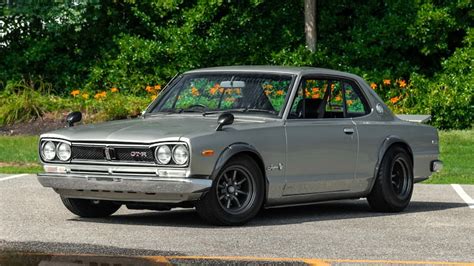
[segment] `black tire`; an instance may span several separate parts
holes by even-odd
[[[68,198],[61,196],[61,200],[67,209],[74,214],[86,218],[97,218],[106,217],[111,215],[117,211],[122,205],[112,202],[108,201],[100,201],[84,199],[80,199]]]
[[[394,146],[387,151],[382,160],[376,179],[374,186],[367,198],[369,205],[373,210],[383,212],[399,212],[404,210],[409,205],[413,191],[414,178],[413,177],[413,162],[407,151],[399,146]]]
[[[264,179],[261,170],[255,161],[250,157],[245,155],[236,157],[227,162],[214,180],[211,188],[196,204],[196,210],[201,217],[208,222],[217,225],[227,225],[232,226],[245,224],[255,216],[260,210],[264,200]]]

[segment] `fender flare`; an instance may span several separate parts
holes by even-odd
[[[257,163],[261,169],[264,180],[264,189],[265,193],[264,197],[265,202],[268,194],[269,183],[268,179],[266,175],[264,162],[263,158],[260,154],[255,147],[247,143],[238,143],[234,143],[228,146],[222,151],[217,160],[215,164],[212,172],[209,179],[214,180],[227,162],[234,156],[241,153],[245,152],[246,153],[250,153],[256,157],[260,161],[255,163]]]
[[[412,157],[412,162],[413,160],[413,152],[411,148],[407,142],[400,137],[395,135],[391,135],[386,137],[380,146],[378,152],[377,157],[377,161],[374,170],[374,174],[371,183],[370,183],[368,192],[370,193],[375,183],[380,166],[380,165],[385,154],[390,147],[395,144],[399,143],[408,148],[409,155]]]

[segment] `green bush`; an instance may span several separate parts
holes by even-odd
[[[8,82],[3,92],[0,96],[0,125],[8,124],[12,124],[16,122],[23,122],[42,117],[44,113],[48,111],[51,106],[49,97],[54,98],[56,97],[49,95],[50,85],[40,80],[35,82],[23,80],[22,81],[12,82]]]
[[[464,129],[471,128],[474,122],[474,30],[470,30],[465,39],[465,47],[456,50],[453,55],[442,63],[443,70],[432,79],[419,75],[412,75],[412,87],[410,91],[410,100],[405,102],[405,107],[413,112],[428,113],[432,115],[432,124],[441,129]]]

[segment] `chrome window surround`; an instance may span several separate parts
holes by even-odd
[[[164,168],[185,168],[189,166],[192,160],[191,155],[192,154],[190,146],[187,142],[181,141],[174,141],[160,142],[152,144],[137,144],[115,143],[110,143],[106,142],[102,143],[74,142],[64,140],[60,139],[49,138],[45,138],[40,140],[40,150],[39,150],[41,161],[44,163],[68,163],[83,164],[106,165],[110,165],[141,166],[150,166]],[[188,150],[189,154],[189,158],[186,164],[182,165],[172,164],[168,164],[164,165],[157,162],[156,159],[152,162],[126,161],[103,161],[91,160],[71,159],[67,161],[62,161],[58,159],[51,161],[44,160],[41,154],[43,145],[48,141],[57,142],[64,142],[72,146],[87,146],[114,147],[137,148],[146,148],[151,149],[157,146],[164,145],[184,145]]]

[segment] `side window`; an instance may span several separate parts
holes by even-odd
[[[367,105],[360,94],[358,92],[351,84],[347,83],[345,83],[345,95],[347,114],[348,117],[355,117],[362,116],[369,113],[369,109]]]
[[[289,116],[290,119],[313,119],[336,118],[355,117],[364,115],[369,112],[367,105],[356,89],[348,82],[339,80],[321,79],[307,79],[302,81],[299,88],[291,109]]]
[[[329,95],[328,96],[327,104],[325,105],[325,109],[326,115],[324,116],[328,116],[332,113],[331,117],[343,117],[343,85],[341,82],[337,81],[333,81],[331,84],[331,90]]]

